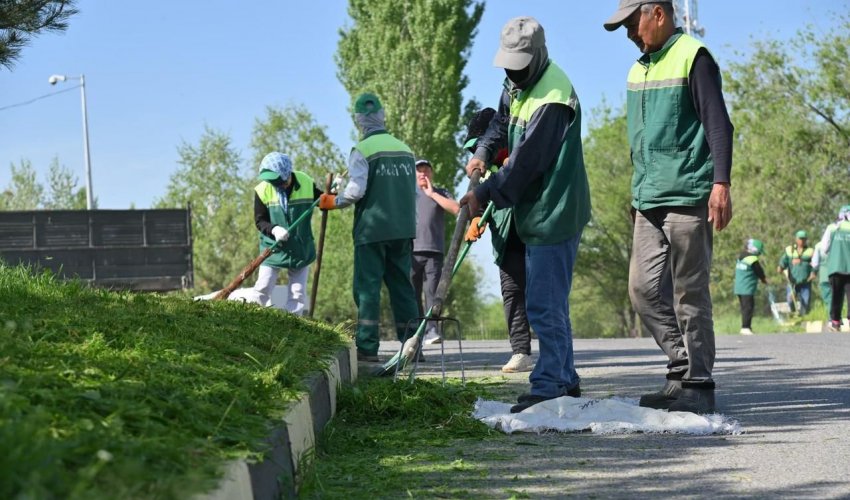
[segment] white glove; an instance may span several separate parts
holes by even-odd
[[[289,239],[290,234],[288,230],[280,226],[274,226],[271,231],[277,243],[278,242],[285,242]]]

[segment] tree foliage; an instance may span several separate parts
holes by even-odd
[[[155,208],[183,208],[190,204],[192,208],[192,219],[194,274],[196,287],[203,291],[221,288],[257,254],[257,243],[253,221],[251,186],[242,165],[240,156],[231,143],[231,138],[223,133],[206,128],[197,145],[183,143],[178,149],[180,166],[171,178],[165,195],[155,203]]]
[[[32,38],[44,32],[60,32],[67,29],[67,20],[77,12],[74,6],[76,0],[0,0],[0,65],[11,70],[16,60],[20,57],[23,47],[29,43]]]
[[[85,188],[77,188],[77,177],[65,166],[60,164],[58,158],[54,158],[50,163],[46,186],[38,180],[37,173],[30,160],[22,159],[17,167],[13,162],[10,166],[11,179],[0,197],[0,210],[37,210],[41,209],[58,210],[80,210],[86,208]]]
[[[484,3],[470,0],[350,0],[348,9],[353,25],[341,30],[336,61],[339,67],[338,78],[352,97],[368,90],[380,96],[386,112],[388,130],[411,147],[417,157],[429,158],[435,168],[435,184],[454,188],[461,177],[459,161],[461,152],[455,138],[466,125],[461,119],[462,93],[469,81],[463,73],[475,33],[484,9]]]

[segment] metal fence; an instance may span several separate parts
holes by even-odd
[[[27,264],[39,269],[49,269],[63,279],[79,279],[100,287],[129,290],[164,291],[191,288],[193,284],[191,209],[129,210],[76,210],[0,212],[0,259],[12,265]]]

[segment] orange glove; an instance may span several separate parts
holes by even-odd
[[[332,210],[337,208],[336,203],[336,195],[332,194],[320,194],[319,208],[323,210]]]
[[[484,233],[487,225],[485,224],[479,228],[478,225],[482,217],[474,217],[471,221],[468,229],[465,236],[465,241],[473,242],[478,240]]]

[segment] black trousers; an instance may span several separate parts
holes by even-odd
[[[520,242],[519,244],[507,245],[500,267],[500,282],[504,311],[511,347],[513,354],[531,354],[531,334],[526,311],[525,293],[526,289],[525,248]]]
[[[444,257],[442,253],[436,252],[414,252],[412,256],[411,277],[419,310],[420,317],[424,317],[426,311],[433,306],[442,270]],[[439,332],[438,326],[436,322],[429,322],[427,329],[435,329]],[[424,293],[424,307],[423,304],[423,291]]]
[[[753,295],[738,295],[740,305],[742,321],[741,322],[742,328],[751,328],[751,324],[753,315],[754,307],[755,300]]]
[[[830,312],[830,319],[833,321],[841,321],[843,304],[846,300],[848,307],[848,318],[850,318],[850,274],[835,273],[829,276],[829,281],[832,293]]]

